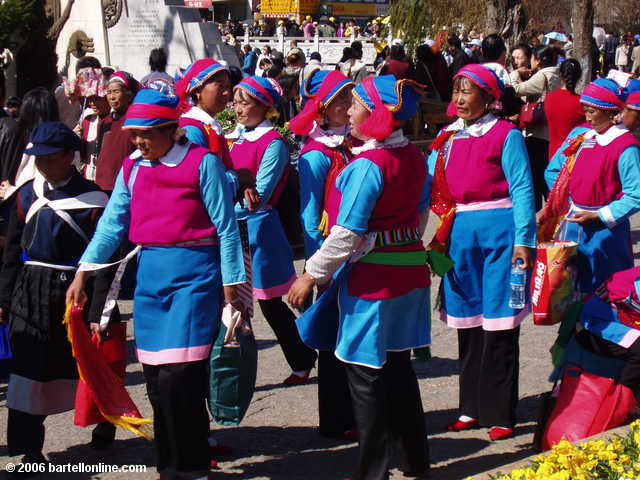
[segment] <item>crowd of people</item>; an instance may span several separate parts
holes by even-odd
[[[561,180],[569,191],[562,231],[579,243],[577,272],[579,295],[591,296],[610,275],[633,267],[629,218],[640,209],[640,145],[634,135],[640,126],[640,79],[598,76],[580,92],[576,90],[583,71],[562,38],[549,37],[544,44],[519,44],[509,51],[497,33],[467,39],[452,34],[425,43],[410,57],[401,41],[392,42],[371,68],[362,62],[362,45],[354,42],[337,67],[324,67],[318,53],[308,59],[294,43],[285,57],[267,47],[258,53],[245,44],[241,70],[213,58],[200,59],[169,76],[165,51],[150,52],[151,72],[139,81],[126,71],[103,68],[95,57],[82,57],[75,76],[54,89],[38,88],[26,93],[16,114],[0,119],[0,149],[4,250],[0,282],[0,321],[8,325],[13,358],[7,396],[9,455],[24,455],[23,462],[44,462],[45,418],[73,408],[78,374],[62,320],[67,304],[83,307],[88,330],[103,342],[124,343],[118,309],[109,305],[120,283],[118,263],[136,258],[133,331],[153,413],[158,472],[162,480],[208,479],[212,457],[227,449],[211,433],[207,408],[209,355],[220,326],[221,311],[250,315],[254,299],[275,335],[290,370],[283,385],[305,385],[317,367],[319,431],[323,436],[359,442],[355,479],[388,479],[393,448],[401,452],[401,469],[408,478],[428,478],[429,452],[423,405],[410,353],[431,345],[431,274],[442,276],[440,318],[458,333],[460,408],[447,429],[457,431],[483,427],[493,442],[513,436],[517,425],[520,326],[529,309],[510,304],[510,272],[515,265],[530,270],[535,254],[537,224],[551,188]],[[590,351],[636,364],[640,356],[639,335],[611,338],[600,320],[583,325],[577,339]],[[447,103],[449,119],[425,153],[409,141],[402,128],[417,114],[421,98]],[[306,262],[303,275],[295,275],[292,249],[280,214],[295,179]],[[92,446],[104,449],[115,440],[115,427],[105,419],[93,429]],[[423,238],[431,209],[441,220],[426,250]],[[640,400],[638,374],[628,370],[619,380]],[[225,132],[217,118],[232,107],[235,128]],[[277,127],[287,125],[294,139],[285,139]],[[113,371],[124,382],[122,364]]]

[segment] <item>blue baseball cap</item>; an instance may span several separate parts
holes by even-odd
[[[61,122],[56,122],[48,121],[42,123],[35,128],[31,135],[30,139],[31,147],[25,150],[26,154],[37,156],[47,155],[67,150],[75,151],[80,150],[81,143],[79,138],[74,132]]]

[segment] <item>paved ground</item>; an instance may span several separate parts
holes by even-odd
[[[335,480],[350,476],[356,453],[356,444],[346,444],[324,439],[316,433],[317,418],[315,378],[308,385],[285,388],[280,383],[289,374],[282,353],[264,319],[259,316],[254,323],[260,351],[257,387],[252,404],[241,427],[218,428],[218,438],[235,447],[233,454],[220,460],[220,466],[213,478],[222,480],[251,479],[310,480]],[[513,462],[532,454],[530,446],[535,423],[538,395],[549,389],[550,358],[548,351],[555,337],[555,327],[535,327],[529,318],[522,325],[519,422],[515,438],[491,443],[484,429],[456,433],[446,432],[444,426],[455,418],[458,394],[457,379],[457,344],[455,332],[443,326],[438,319],[433,319],[433,359],[427,362],[415,362],[430,436],[433,480],[455,480]],[[118,432],[117,440],[111,450],[96,452],[86,445],[90,438],[90,430],[73,426],[72,412],[49,417],[46,422],[47,433],[44,451],[54,465],[83,462],[87,464],[125,465],[134,464],[147,466],[147,473],[108,473],[100,474],[78,473],[40,474],[36,479],[95,479],[116,480],[125,479],[144,480],[157,478],[151,444],[124,431]],[[128,367],[127,384],[130,392],[143,414],[151,416],[140,366],[133,358],[133,339],[128,342],[131,361]],[[16,462],[20,459],[8,457],[5,443],[6,409],[0,409],[0,471],[9,462]],[[7,383],[0,383],[0,406],[4,405]],[[130,312],[130,301],[122,304],[123,311]],[[640,233],[634,230],[634,246],[640,239]],[[401,475],[395,472],[394,479],[401,479]],[[639,219],[634,222],[637,230],[640,223]],[[432,292],[438,291],[436,282]]]

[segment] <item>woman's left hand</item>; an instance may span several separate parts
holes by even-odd
[[[288,301],[292,307],[299,309],[303,307],[308,296],[312,293],[315,281],[308,273],[305,273],[298,278],[290,288],[288,295]]]
[[[518,259],[522,260],[523,264],[522,263],[521,267],[526,269],[531,267],[531,248],[524,246],[514,246],[513,250],[512,261],[512,265],[515,266]]]
[[[600,222],[600,218],[597,211],[581,211],[575,213],[572,217],[564,219],[569,222],[577,223],[582,226],[595,223]]]

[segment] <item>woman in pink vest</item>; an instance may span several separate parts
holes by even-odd
[[[608,79],[597,79],[583,89],[580,100],[584,107],[586,117],[591,129],[577,137],[568,149],[560,149],[552,158],[545,174],[549,186],[553,185],[568,156],[574,156],[573,168],[570,173],[569,192],[571,207],[565,223],[561,225],[559,231],[563,239],[578,241],[578,280],[581,293],[592,293],[613,273],[631,268],[634,264],[631,243],[629,217],[640,209],[640,150],[638,142],[623,124],[615,125],[615,118],[625,107],[623,92],[618,83]]]
[[[431,245],[447,253],[455,264],[443,279],[442,319],[458,333],[460,371],[459,418],[448,426],[449,430],[458,431],[482,426],[489,427],[489,438],[493,441],[513,435],[518,394],[519,352],[519,326],[528,311],[510,308],[510,270],[520,261],[522,268],[530,268],[530,251],[537,243],[532,178],[523,136],[511,123],[498,117],[494,112],[506,100],[505,87],[492,70],[481,65],[466,65],[455,76],[451,106],[459,119],[441,131],[431,148],[429,168],[434,177],[432,203],[442,222]]]
[[[282,226],[276,207],[287,180],[290,159],[287,146],[268,118],[273,115],[281,95],[280,86],[273,80],[260,77],[246,77],[234,88],[234,106],[238,122],[237,130],[230,136],[236,139],[231,147],[231,157],[234,169],[247,169],[256,177],[256,189],[261,200],[255,211],[250,211],[240,203],[236,203],[236,213],[238,220],[246,220],[252,257],[253,293],[265,318],[274,332],[292,372],[283,382],[289,386],[306,383],[317,356],[315,352],[302,342],[295,326],[295,315],[282,300],[282,295],[286,293],[296,277],[293,264],[293,255]]]
[[[80,261],[80,268],[67,296],[72,302],[82,303],[84,284],[90,270],[106,262],[120,245],[127,232],[130,241],[139,245],[137,283],[134,298],[135,323],[134,328],[138,359],[143,365],[149,399],[153,408],[157,466],[162,479],[206,479],[210,468],[210,456],[208,440],[209,419],[206,407],[209,353],[218,328],[222,301],[245,310],[238,298],[237,286],[245,281],[242,252],[232,197],[226,184],[224,167],[219,157],[183,138],[175,140],[178,118],[177,99],[153,90],[141,90],[127,111],[123,128],[130,130],[132,140],[138,149],[124,161],[108,205],[99,223],[95,234]]]
[[[305,103],[303,110],[288,123],[292,133],[308,138],[298,158],[298,170],[300,185],[300,212],[303,228],[305,251],[305,257],[310,258],[320,247],[336,221],[340,204],[340,194],[335,185],[336,178],[352,158],[348,143],[353,140],[349,135],[349,118],[347,113],[351,105],[353,82],[339,71],[329,71],[316,68],[300,87],[300,93]],[[352,406],[344,367],[331,350],[320,350],[318,357],[318,399],[319,431],[321,435],[332,438],[353,439],[356,434]]]
[[[429,344],[430,282],[427,255],[421,239],[428,212],[431,182],[424,155],[403,136],[400,122],[414,116],[420,94],[415,83],[389,75],[368,78],[353,89],[353,101],[349,113],[352,134],[364,142],[361,147],[353,148],[354,160],[345,167],[335,182],[341,198],[336,222],[320,247],[307,262],[305,274],[298,279],[289,292],[289,302],[300,309],[315,286],[330,286],[298,321],[298,327],[306,343],[322,350],[332,350],[345,365],[359,437],[358,480],[388,479],[391,447],[398,446],[402,454],[402,469],[406,476],[422,478],[429,470],[427,438],[418,382],[410,360],[411,349]]]

